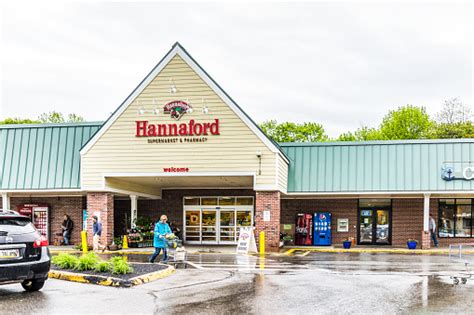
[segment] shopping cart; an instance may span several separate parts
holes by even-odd
[[[464,264],[465,271],[461,271],[449,277],[453,280],[453,284],[457,285],[461,282],[462,284],[466,284],[468,280],[473,276],[469,268],[469,264],[473,261],[474,255],[474,243],[467,244],[449,244],[449,258],[451,262],[456,263],[460,263]]]
[[[187,252],[185,248],[182,244],[182,241],[177,238],[176,238],[171,241],[168,241],[168,245],[170,250],[170,254],[173,258],[173,262],[176,268],[181,265],[186,269],[187,265],[186,261],[187,257]]]

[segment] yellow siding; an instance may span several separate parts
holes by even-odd
[[[256,156],[257,150],[262,153],[261,175],[257,175],[256,185],[275,186],[277,173],[275,155],[197,74],[185,62],[182,58],[176,55],[121,115],[117,119],[82,158],[82,189],[96,189],[103,185],[103,173],[124,173],[163,172],[163,167],[189,167],[191,172],[254,172],[258,174],[258,160]],[[188,101],[193,107],[193,113],[184,115],[177,123],[187,123],[192,119],[199,122],[212,122],[215,118],[219,119],[220,135],[209,135],[207,143],[172,143],[148,144],[146,138],[135,137],[136,120],[147,120],[151,123],[176,123],[169,115],[162,112],[157,116],[151,113],[155,98],[161,111],[164,104],[174,100]],[[174,95],[169,93],[171,77],[179,92]],[[210,111],[207,115],[202,114],[203,97]],[[148,111],[145,115],[138,115],[138,110],[141,105]],[[287,164],[282,160],[282,166]]]
[[[278,162],[278,186],[279,190],[285,193],[287,192],[288,176],[288,164],[284,160],[282,157],[278,156],[279,161]]]

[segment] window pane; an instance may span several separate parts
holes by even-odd
[[[469,205],[457,205],[456,208],[456,234],[455,232],[456,237],[470,237],[471,235],[471,226],[472,222],[471,213],[471,206]]]
[[[447,204],[454,205],[455,203],[455,199],[440,199],[439,202],[441,204]]]
[[[367,207],[390,207],[391,205],[391,199],[360,199],[359,202],[359,206],[360,208]]]
[[[216,205],[218,204],[216,196],[215,198],[201,198],[202,205]]]
[[[184,205],[200,205],[200,198],[190,197],[185,197],[184,200]]]
[[[235,198],[233,197],[219,197],[219,205],[226,206],[231,205],[235,205]]]
[[[472,202],[472,200],[470,199],[456,199],[456,204],[459,205],[463,204],[466,205],[470,205]]]
[[[438,227],[440,237],[454,237],[454,207],[449,205],[440,206],[440,215]]]
[[[194,211],[186,211],[186,226],[200,226],[200,211],[198,210]]]
[[[253,198],[251,197],[237,197],[236,204],[237,205],[241,206],[248,205],[253,205]]]
[[[251,212],[249,211],[237,211],[237,224],[240,226],[251,226]]]

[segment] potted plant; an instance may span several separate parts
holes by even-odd
[[[352,244],[352,238],[350,237],[343,240],[343,248],[346,249],[350,249]]]
[[[416,249],[418,241],[414,239],[408,239],[407,241],[407,245],[408,249]]]

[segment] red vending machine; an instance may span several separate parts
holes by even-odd
[[[32,222],[41,234],[47,238],[49,238],[49,205],[45,204],[22,204],[17,207],[18,212],[22,215],[29,217],[32,221]]]
[[[313,214],[297,214],[296,220],[295,231],[295,245],[312,245],[313,220]]]

